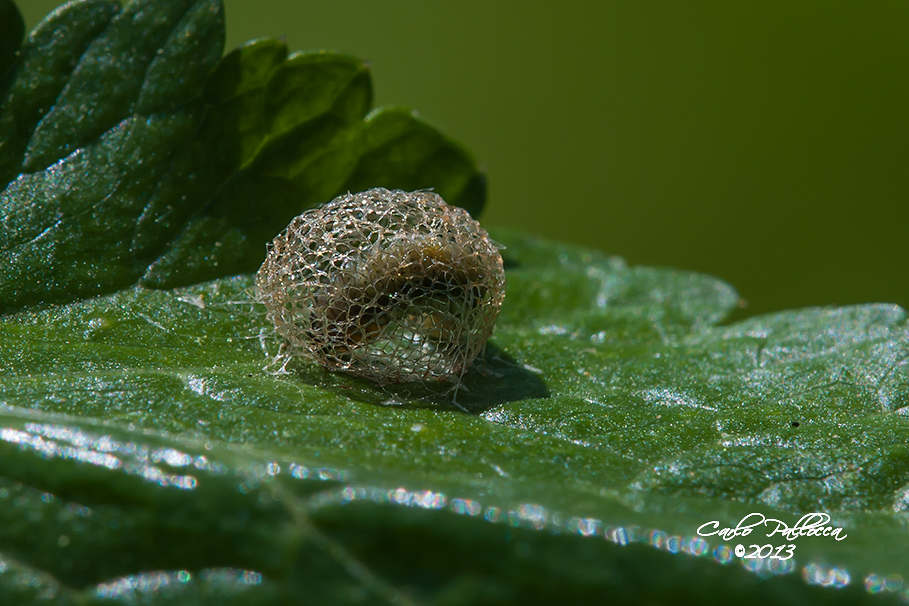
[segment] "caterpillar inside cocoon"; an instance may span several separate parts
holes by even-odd
[[[462,209],[447,205],[441,197],[430,191],[403,192],[376,188],[361,193],[344,195],[296,217],[269,246],[267,257],[256,276],[256,293],[283,342],[284,355],[308,357],[326,368],[365,377],[380,384],[443,381],[457,382],[489,339],[506,292],[502,257],[484,229]]]

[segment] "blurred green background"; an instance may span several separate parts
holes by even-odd
[[[909,218],[909,1],[889,0],[862,3],[839,1],[582,2],[562,1],[436,3],[412,0],[393,2],[328,2],[227,0],[228,49],[255,37],[284,36],[292,49],[336,49],[359,56],[372,63],[377,104],[411,106],[474,151],[489,172],[490,194],[484,224],[518,228],[550,238],[590,245],[624,256],[633,264],[671,266],[713,274],[731,282],[749,303],[748,314],[802,306],[884,301],[909,306],[907,223]],[[60,2],[53,0],[19,0],[29,27]]]

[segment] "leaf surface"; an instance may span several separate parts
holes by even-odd
[[[300,362],[291,375],[273,375],[263,369],[278,349],[263,312],[251,299],[251,278],[242,276],[166,292],[137,287],[85,302],[9,316],[0,328],[0,355],[9,371],[1,378],[3,496],[22,508],[3,509],[13,522],[2,541],[5,556],[74,590],[96,594],[114,582],[166,575],[153,596],[178,595],[188,603],[206,591],[269,596],[301,590],[297,582],[340,601],[391,600],[399,592],[419,602],[481,603],[501,594],[524,600],[550,592],[623,591],[637,599],[656,599],[671,586],[699,601],[708,597],[682,579],[693,571],[715,577],[728,598],[755,589],[741,566],[721,566],[734,542],[697,538],[697,527],[714,519],[729,527],[753,511],[793,523],[803,512],[828,511],[847,538],[799,537],[794,560],[758,567],[763,576],[780,576],[757,591],[826,603],[833,595],[861,601],[863,580],[906,573],[904,512],[909,472],[904,411],[909,393],[909,337],[903,310],[885,305],[789,312],[716,326],[738,299],[727,285],[706,276],[662,269],[629,268],[619,259],[500,231],[492,235],[507,246],[509,294],[487,357],[469,374],[457,399],[470,415],[440,397],[417,399]],[[852,590],[830,594],[798,579],[797,572],[819,585],[847,574]],[[412,553],[435,553],[429,564],[433,578],[411,578]],[[597,572],[612,566],[642,578],[635,588]],[[535,570],[559,581],[547,590],[521,570]],[[130,527],[128,534],[108,529],[112,519]],[[666,573],[665,584],[648,585],[649,575]],[[495,564],[476,554],[485,549],[497,554]],[[553,562],[549,549],[569,559]]]

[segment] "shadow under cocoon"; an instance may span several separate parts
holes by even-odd
[[[376,383],[346,374],[318,368],[311,364],[291,364],[288,368],[298,378],[309,384],[360,402],[392,408],[434,408],[479,414],[501,404],[528,399],[549,398],[551,393],[542,378],[519,363],[494,344],[488,343],[483,354],[474,361],[458,385],[444,382],[426,384],[415,382],[380,386]]]

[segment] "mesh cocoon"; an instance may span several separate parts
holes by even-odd
[[[410,382],[457,381],[484,346],[491,333],[505,295],[505,278],[501,254],[484,229],[462,209],[447,205],[439,195],[427,191],[407,192],[377,188],[360,193],[344,195],[295,218],[269,246],[267,257],[256,277],[257,298],[265,305],[288,356],[302,355],[330,369],[362,376],[382,384]]]

